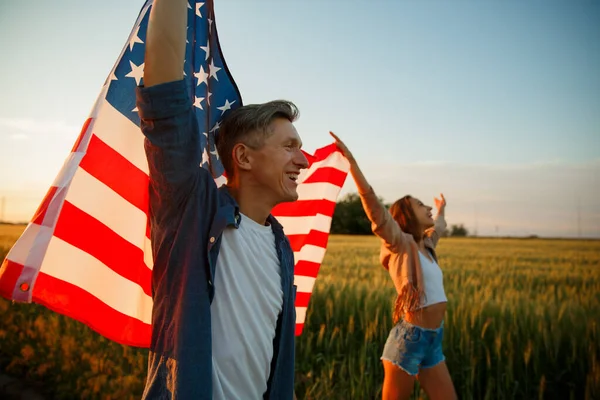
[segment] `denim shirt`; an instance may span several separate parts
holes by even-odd
[[[229,227],[238,228],[240,221],[239,207],[225,186],[218,188],[209,172],[199,166],[202,160],[198,125],[184,80],[148,87],[137,87],[136,93],[142,131],[145,136],[145,150],[149,165],[150,218],[154,263],[152,275],[152,334],[144,399],[212,399],[212,363],[211,302],[215,293],[214,278],[219,272],[216,268],[223,230]],[[272,363],[264,399],[292,399],[294,386],[295,328],[295,287],[293,283],[294,262],[292,249],[282,227],[272,215],[267,219],[273,229],[281,271],[281,282],[283,293],[282,310],[277,322]]]

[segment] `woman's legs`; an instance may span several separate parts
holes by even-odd
[[[427,394],[430,400],[456,400],[457,396],[446,364],[444,361],[430,368],[421,368],[418,377],[420,384]]]
[[[410,375],[399,367],[388,361],[383,360],[384,372],[385,373],[382,394],[382,400],[403,400],[408,399],[412,393],[416,377],[411,375]]]

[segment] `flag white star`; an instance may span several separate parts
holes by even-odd
[[[113,70],[110,75],[109,77],[109,81],[119,80],[118,79],[116,75],[114,70]]]
[[[210,77],[214,77],[218,82],[217,72],[222,69],[221,68],[214,65],[214,59],[212,59],[210,64],[209,67],[209,73]]]
[[[130,60],[130,65],[132,70],[126,75],[124,76],[133,78],[136,80],[136,84],[139,85],[141,80],[143,77],[144,62],[138,66],[136,65]]]
[[[218,121],[215,125],[209,132],[214,132],[220,128],[220,121]]]
[[[208,105],[210,105],[210,98],[212,95],[212,93],[210,92],[208,92],[207,101]]]
[[[203,110],[201,103],[204,99],[204,97],[199,97],[195,96],[195,99],[194,106],[202,110]]]
[[[131,111],[134,112],[138,112],[138,110],[137,106]]]
[[[218,160],[219,160],[219,156],[216,148],[216,146],[214,151],[210,151],[211,154]]]
[[[223,175],[221,175],[215,179],[215,182],[217,186],[218,187],[222,186],[222,185],[227,183],[227,178]]]
[[[145,43],[139,38],[139,31],[140,27],[138,26],[135,32],[132,36],[130,40],[129,45],[130,51],[131,51],[136,43],[141,43],[141,44]]]
[[[212,28],[212,24],[213,20],[209,18],[208,17],[209,25],[209,33],[210,33]]]
[[[197,86],[198,86],[202,83],[207,83],[208,73],[205,72],[202,65],[201,64],[199,71],[196,73],[195,71],[194,75],[197,79]]]
[[[206,149],[205,147],[203,151],[201,165],[202,165],[209,162],[210,160],[210,158]]]
[[[200,9],[204,4],[205,3],[201,2],[196,4],[196,15],[201,18],[202,18],[201,12]]]
[[[208,40],[206,46],[200,46],[200,50],[201,49],[206,52],[205,57],[205,61],[208,60],[210,52],[210,40]]]
[[[189,0],[187,5],[188,9],[192,9],[191,4],[190,6]]]
[[[227,98],[223,106],[216,108],[222,111],[222,115],[228,110],[230,110],[232,105],[237,101],[234,100],[231,104]]]

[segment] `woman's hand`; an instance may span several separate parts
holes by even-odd
[[[443,215],[445,210],[446,205],[446,201],[444,195],[440,193],[440,198],[435,197],[434,200],[435,206],[438,211],[438,214]]]
[[[339,148],[345,158],[350,162],[354,162],[354,158],[351,152],[340,138],[332,132],[329,132],[331,136],[335,139],[337,147]]]

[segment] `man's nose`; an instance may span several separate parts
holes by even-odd
[[[309,165],[308,160],[303,151],[299,150],[295,162],[296,166],[297,165],[303,169],[308,168]]]

